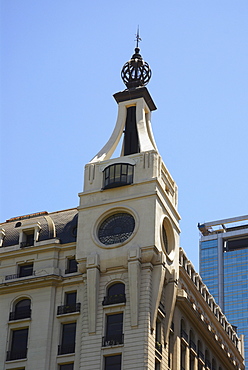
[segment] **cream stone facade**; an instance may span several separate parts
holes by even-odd
[[[147,89],[130,74],[127,89],[114,95],[118,105],[118,118],[113,134],[100,152],[85,166],[84,187],[78,208],[52,213],[43,212],[11,219],[0,225],[0,287],[1,291],[0,352],[0,368],[12,370],[91,370],[169,370],[195,370],[200,369],[223,370],[243,370],[242,341],[227,320],[183,251],[179,246],[179,215],[177,209],[177,186],[158,152],[151,129],[151,113],[156,107]],[[142,66],[143,61],[136,47],[134,56],[128,63],[132,66]],[[123,136],[123,145],[119,158],[111,157]]]

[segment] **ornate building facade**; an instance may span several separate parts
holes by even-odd
[[[242,341],[219,307],[179,245],[179,216],[177,208],[177,186],[159,154],[151,129],[151,112],[157,108],[146,86],[151,76],[149,65],[141,58],[138,42],[130,61],[123,66],[122,77],[127,89],[113,95],[119,107],[117,121],[112,135],[101,151],[85,166],[84,187],[78,208],[52,213],[44,212],[10,219],[0,225],[0,269],[1,307],[0,366],[5,370],[77,370],[126,370],[130,369],[151,370],[189,370],[206,369],[219,370],[244,369],[242,354]],[[121,139],[123,140],[120,156],[116,158],[111,157]]]

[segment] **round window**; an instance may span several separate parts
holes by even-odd
[[[128,213],[116,213],[106,218],[100,225],[98,232],[98,237],[101,243],[108,245],[122,243],[128,239],[132,235],[135,225],[135,221],[132,215]]]

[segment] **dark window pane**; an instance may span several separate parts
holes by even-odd
[[[62,346],[65,346],[70,345],[75,343],[76,325],[76,323],[70,323],[68,324],[63,324],[62,344]]]
[[[26,240],[27,246],[31,246],[34,245],[34,233],[30,233],[32,234],[26,234]]]
[[[59,370],[73,370],[74,368],[74,364],[72,363],[68,364],[64,364],[60,365]]]
[[[15,305],[14,316],[15,317],[11,319],[20,319],[27,318],[31,316],[31,308],[30,310],[31,301],[28,299],[24,299],[20,301]]]
[[[111,356],[105,357],[105,370],[121,370],[121,355],[114,355],[116,356]]]
[[[11,352],[19,352],[26,350],[27,346],[28,334],[28,328],[24,329],[22,329],[13,331],[12,335],[12,339]]]
[[[77,262],[75,258],[75,257],[73,258],[68,258],[67,261],[67,269],[65,271],[66,274],[70,273],[77,272]]]
[[[121,294],[125,294],[125,285],[122,283],[117,283],[112,285],[111,285],[108,290],[108,296],[111,296]]]
[[[122,335],[123,325],[123,314],[121,313],[119,314],[111,315],[107,316],[107,325],[106,336],[107,340],[110,340],[116,337],[118,337]]]
[[[75,305],[76,303],[77,292],[69,292],[71,293],[66,293],[66,297],[64,298],[66,298],[65,303],[66,305],[71,306]]]
[[[29,264],[27,265],[20,265],[19,268],[19,276],[22,277],[33,275],[33,264]]]

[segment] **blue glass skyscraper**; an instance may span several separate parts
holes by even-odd
[[[248,363],[248,216],[238,217],[201,224],[197,224],[201,233],[200,242],[200,274],[204,282],[208,287],[210,292],[222,309],[227,318],[232,325],[237,327],[238,335],[245,335],[245,352],[246,366]]]

